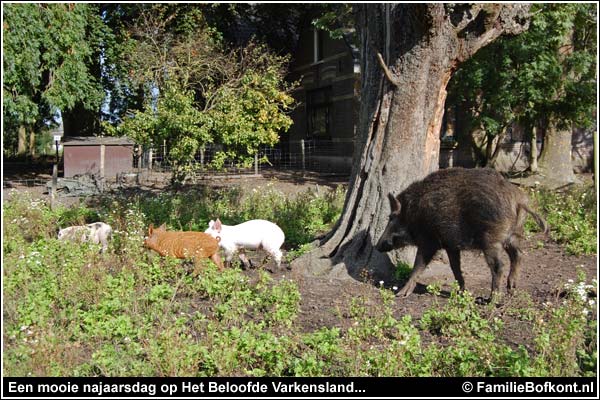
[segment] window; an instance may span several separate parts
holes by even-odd
[[[331,139],[330,129],[331,107],[331,87],[327,87],[307,92],[307,99],[308,126],[307,139]]]
[[[323,58],[323,49],[324,33],[322,30],[314,29],[313,32],[313,41],[314,57],[314,61],[315,63],[322,60]]]

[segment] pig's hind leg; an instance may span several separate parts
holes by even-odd
[[[446,249],[448,256],[451,268],[455,278],[459,285],[461,291],[465,291],[465,284],[461,269],[460,250],[454,249]]]
[[[521,256],[522,252],[520,248],[520,237],[513,234],[509,239],[507,245],[506,243],[505,249],[509,257],[510,261],[510,270],[507,281],[507,290],[509,294],[513,294],[515,289],[516,289],[520,274],[520,266]]]

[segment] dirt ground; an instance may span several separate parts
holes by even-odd
[[[296,281],[301,293],[301,310],[298,323],[301,329],[308,332],[324,327],[346,327],[350,325],[349,308],[353,298],[364,296],[375,305],[380,296],[376,284],[359,282],[350,278],[345,280],[305,276],[288,269],[286,265],[281,270],[272,272],[276,280],[289,276]],[[576,280],[579,268],[584,271],[588,279],[597,278],[597,256],[573,256],[566,253],[563,248],[547,237],[538,235],[528,239],[523,247],[523,257],[519,289],[529,294],[538,306],[547,301],[554,301],[568,279]],[[454,278],[445,255],[439,253],[423,274],[414,293],[407,298],[395,298],[396,316],[410,315],[416,320],[433,304],[445,304]],[[200,181],[201,185],[226,186],[238,186],[244,189],[264,189],[272,187],[288,194],[294,194],[308,189],[321,190],[346,184],[349,177],[337,176],[324,176],[308,173],[304,175],[296,172],[266,174],[261,177],[249,177]],[[489,296],[491,281],[491,273],[480,252],[463,252],[461,257],[466,286],[475,296],[485,298]],[[528,345],[532,335],[522,321],[505,316],[505,339],[510,343]],[[164,190],[166,183],[164,177],[156,175],[145,185],[144,190]],[[425,290],[426,286],[436,282],[442,285],[442,294],[436,297]],[[15,185],[14,189],[27,190],[40,196],[47,196],[41,186],[27,187]],[[260,264],[263,254],[247,253],[255,264]],[[252,278],[259,274],[255,268],[244,272]],[[4,179],[18,179],[18,172],[6,175],[6,170]],[[385,282],[386,288],[395,285],[401,287],[403,282]],[[61,198],[63,202],[78,201],[72,198]],[[43,174],[33,174],[37,177],[50,177]],[[504,262],[508,268],[508,257],[504,256]],[[507,297],[503,301],[508,302],[515,301]],[[2,191],[5,197],[9,188]]]

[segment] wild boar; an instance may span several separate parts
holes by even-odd
[[[488,168],[477,169],[450,168],[434,172],[422,180],[413,183],[397,196],[388,194],[391,210],[388,225],[375,247],[382,253],[408,245],[417,245],[417,252],[413,269],[408,281],[396,295],[406,297],[412,293],[416,285],[416,280],[438,250],[443,249],[447,252],[452,271],[462,291],[465,286],[460,264],[460,251],[467,249],[481,249],[492,272],[492,294],[498,293],[504,265],[499,257],[503,248],[510,258],[510,270],[506,285],[510,294],[516,287],[519,276],[521,253],[520,245],[525,220],[528,212],[543,230],[547,231],[546,222],[536,213],[529,208],[527,195],[496,171]]]
[[[202,232],[184,231],[167,231],[165,223],[158,228],[154,228],[151,223],[148,230],[148,235],[143,244],[163,256],[168,256],[182,259],[191,258],[196,262],[200,259],[209,258],[222,270],[223,266],[219,253],[219,247],[218,240],[207,234]]]

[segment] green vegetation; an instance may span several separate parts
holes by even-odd
[[[163,57],[170,58],[174,67],[165,72],[169,80],[145,76],[158,67],[151,64],[141,69],[142,75],[138,78],[143,85],[154,88],[157,92],[145,100],[143,110],[129,110],[129,114],[119,125],[103,124],[107,134],[129,136],[138,143],[151,146],[167,143],[169,148],[168,157],[174,168],[173,181],[182,182],[188,174],[201,166],[193,160],[195,155],[211,143],[220,145],[211,162],[211,166],[217,169],[224,169],[225,160],[235,160],[237,164],[246,167],[251,165],[260,145],[272,146],[279,142],[279,135],[287,130],[293,123],[288,114],[294,101],[289,93],[294,86],[284,81],[289,57],[273,55],[266,46],[253,43],[233,54],[228,54],[208,32],[201,32],[192,37],[186,36],[173,41],[171,51],[166,54],[145,54],[156,50],[148,49],[149,44],[144,42],[154,38],[142,38],[137,50],[140,58],[152,63]],[[196,51],[197,47],[209,48],[200,53]]]
[[[570,129],[574,126],[585,127],[593,125],[593,118],[596,101],[596,34],[597,19],[595,7],[590,4],[572,4],[533,4],[530,28],[520,35],[502,37],[485,47],[459,67],[449,86],[449,103],[458,107],[466,127],[463,134],[475,153],[476,161],[483,165],[493,165],[499,150],[501,141],[508,133],[508,128],[516,121],[529,137],[534,129],[542,134],[553,129]],[[564,150],[570,153],[570,146]]]
[[[453,290],[448,301],[441,304],[437,298],[419,321],[396,316],[393,292],[381,287],[377,301],[366,295],[356,296],[349,305],[347,324],[307,331],[298,324],[300,293],[296,283],[285,276],[276,281],[267,271],[258,271],[254,279],[235,267],[221,272],[208,260],[200,276],[192,276],[190,262],[159,257],[141,247],[147,224],[165,222],[174,229],[205,229],[208,218],[218,215],[231,224],[251,217],[272,218],[288,233],[288,260],[306,251],[313,236],[329,228],[341,211],[344,194],[342,188],[319,195],[309,191],[289,199],[273,189],[260,192],[242,193],[237,189],[101,199],[93,209],[84,205],[51,210],[45,202],[14,193],[4,204],[3,279],[4,301],[4,371],[7,376],[209,376],[221,375],[280,376],[569,376],[594,375],[597,361],[595,305],[589,294],[597,289],[595,279],[590,285],[581,273],[577,281],[566,282],[560,297],[539,307],[523,292],[499,307],[478,305],[470,294]],[[57,227],[99,219],[109,223],[116,229],[107,254],[100,254],[98,245],[59,242],[55,237]],[[504,318],[516,318],[533,333],[529,347],[513,346],[505,342]],[[438,297],[440,287],[430,286],[431,293]]]
[[[92,74],[88,67],[100,53],[102,39],[108,33],[103,29],[102,22],[93,5],[85,4],[10,4],[3,8],[3,63],[4,67],[3,84],[3,133],[5,154],[28,152],[35,155],[36,136],[47,130],[47,123],[53,122],[58,112],[73,109],[77,103],[87,110],[99,110],[104,94],[99,79]]]
[[[567,252],[574,255],[591,254],[597,254],[597,207],[595,189],[592,184],[584,187],[578,187],[562,192],[540,189],[532,190],[530,194],[541,213],[545,217],[550,229],[550,235],[555,241],[564,245]],[[530,232],[538,229],[532,220],[528,219],[525,228]]]
[[[265,43],[264,35],[240,43],[224,36],[214,25],[230,18],[232,23],[240,17],[236,10],[212,5],[158,4],[11,4],[3,9],[4,57],[3,109],[5,156],[36,155],[36,142],[44,149],[44,134],[62,119],[66,136],[127,135],[143,146],[168,145],[174,181],[181,182],[194,170],[190,161],[209,144],[218,145],[211,163],[214,168],[224,168],[225,160],[234,160],[238,165],[247,166],[253,161],[260,145],[274,146],[292,124],[290,116],[294,101],[291,92],[296,84],[285,79],[290,55],[273,52]],[[250,9],[237,7],[246,14],[263,8],[268,15],[269,7]],[[230,31],[230,27],[222,25],[221,30]]]

